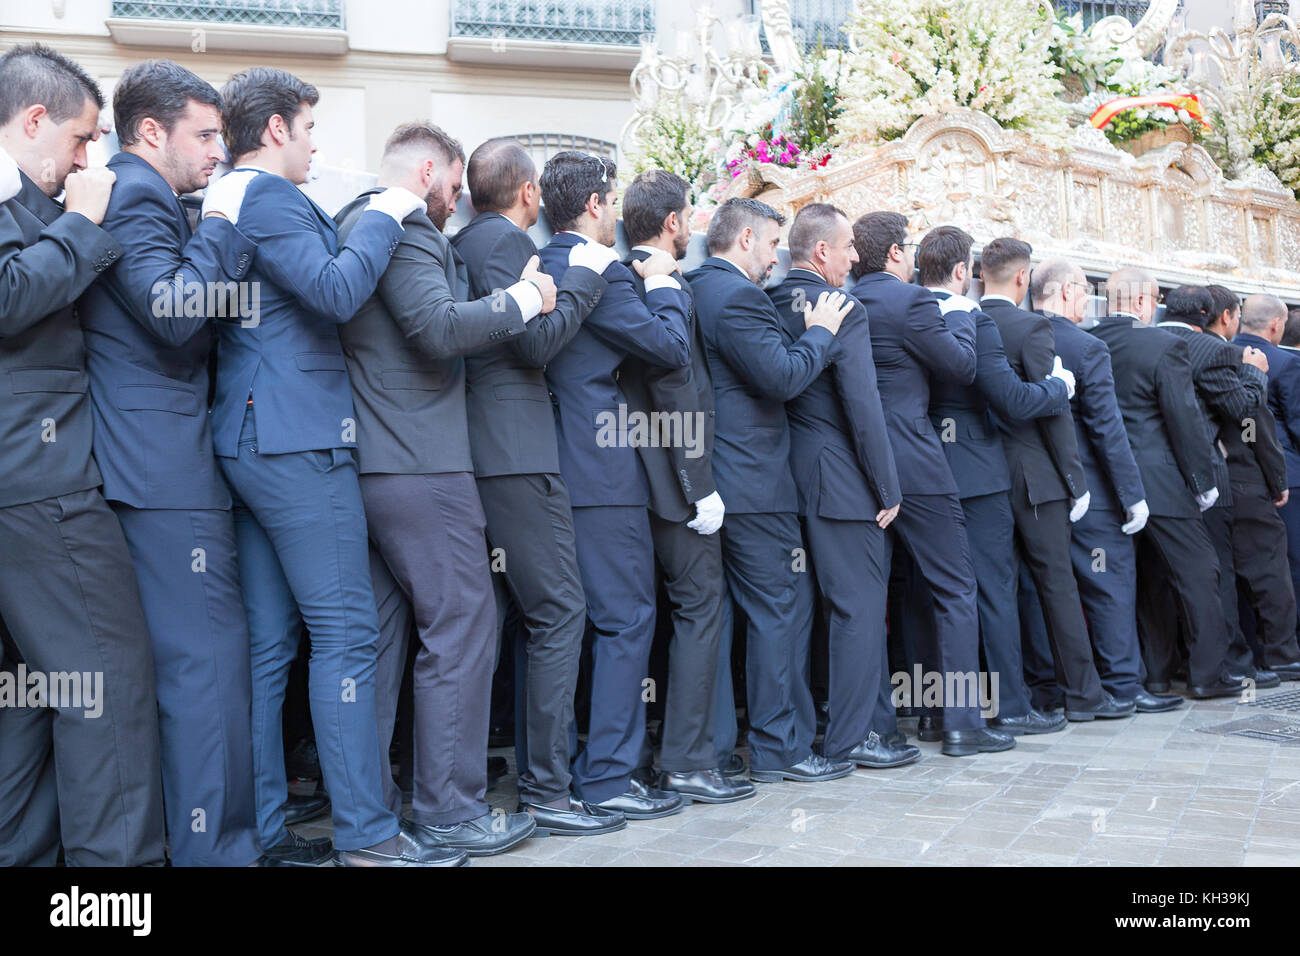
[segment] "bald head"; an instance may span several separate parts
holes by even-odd
[[[1255,294],[1248,297],[1242,305],[1240,324],[1240,331],[1262,337],[1276,345],[1280,343],[1288,316],[1288,309],[1283,301],[1274,296],[1265,294]]]
[[[1086,315],[1088,288],[1086,276],[1080,267],[1064,259],[1052,259],[1044,262],[1033,270],[1030,287],[1031,299],[1034,308],[1061,315],[1076,323],[1081,322]]]
[[[1124,267],[1111,274],[1107,282],[1107,291],[1109,310],[1112,314],[1121,313],[1128,313],[1137,317],[1145,324],[1150,324],[1156,312],[1159,294],[1159,285],[1154,275],[1148,270],[1136,267]]]

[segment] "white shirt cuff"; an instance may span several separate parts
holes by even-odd
[[[681,286],[673,276],[655,275],[646,278],[644,282],[647,293],[660,288],[669,288],[681,291]]]
[[[505,290],[511,297],[519,308],[524,322],[526,323],[541,313],[543,302],[541,293],[531,281],[521,280]]]

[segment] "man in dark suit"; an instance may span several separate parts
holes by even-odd
[[[968,386],[941,380],[932,383],[929,413],[958,487],[977,584],[981,641],[988,670],[998,675],[997,716],[990,720],[992,726],[1016,735],[1058,732],[1068,726],[1065,717],[1034,710],[1025,681],[1020,642],[1021,629],[1017,607],[1017,568],[1014,519],[1010,503],[1011,478],[995,419],[1013,422],[1059,415],[1067,409],[1073,386],[1071,374],[1058,368],[1042,382],[1023,382],[1008,363],[995,322],[967,297],[973,271],[972,236],[953,226],[940,226],[926,234],[916,253],[921,283],[937,297],[943,315],[956,311],[971,313],[976,327],[977,368],[975,381]],[[929,626],[924,615],[912,615],[922,627]]]
[[[553,402],[543,368],[575,334],[607,286],[603,277],[588,287],[586,269],[578,268],[567,277],[555,309],[530,321],[522,333],[466,357],[467,411],[471,455],[491,549],[503,559],[498,582],[498,613],[504,608],[505,590],[517,605],[528,635],[521,654],[516,655],[515,735],[520,806],[536,818],[540,833],[598,834],[626,827],[624,815],[572,796],[570,763],[573,702],[586,619],[586,603],[578,565],[569,493],[559,469]],[[537,250],[525,231],[538,221],[540,200],[535,167],[526,150],[512,139],[497,139],[481,144],[470,157],[466,175],[477,216],[453,237],[452,246],[465,264],[471,298],[478,299],[512,286]],[[597,254],[606,247],[595,244],[585,252]],[[605,261],[612,262],[618,257],[610,250]]]
[[[241,578],[252,645],[254,759],[258,820],[264,846],[275,846],[288,837],[282,809],[286,791],[281,716],[287,673],[298,645],[298,615],[305,621],[312,644],[309,696],[320,762],[332,803],[337,861],[347,866],[413,866],[462,865],[465,852],[420,844],[400,828],[398,818],[385,804],[374,691],[378,624],[370,577],[365,516],[354,453],[357,423],[349,380],[337,330],[370,297],[404,232],[400,221],[424,206],[424,200],[399,187],[374,195],[341,247],[333,220],[295,187],[307,179],[316,89],[283,71],[257,66],[232,77],[223,90],[223,135],[235,166],[205,192],[203,215],[223,215],[259,248],[248,279],[259,284],[260,311],[218,321],[220,347],[212,419],[215,450],[233,496]]]
[[[155,59],[124,72],[114,92],[114,121],[123,150],[108,162],[118,179],[102,226],[124,247],[119,263],[80,300],[95,425],[95,455],[104,478],[104,495],[119,518],[130,550],[153,645],[162,749],[162,776],[172,865],[246,866],[260,854],[254,807],[248,627],[239,584],[231,500],[215,460],[207,412],[212,331],[207,306],[210,291],[230,292],[212,305],[237,315],[240,303],[252,304],[236,284],[248,271],[257,249],[228,222],[213,216],[193,234],[177,196],[202,188],[225,152],[220,143],[220,97],[210,85],[176,63]],[[303,848],[290,841],[283,848],[267,847],[266,863],[320,863],[329,856],[328,840]],[[205,304],[199,309],[185,307],[197,297]]]
[[[546,367],[546,380],[555,397],[560,470],[571,492],[578,559],[591,633],[591,701],[587,742],[574,758],[574,785],[583,798],[633,819],[652,819],[680,811],[684,799],[631,775],[641,761],[645,730],[643,682],[647,675],[655,622],[654,551],[648,515],[649,489],[634,443],[636,424],[627,419],[628,407],[615,374],[629,355],[663,367],[682,368],[691,364],[686,318],[690,300],[675,277],[676,260],[666,252],[634,264],[646,283],[645,302],[638,295],[631,270],[615,261],[604,272],[608,287],[579,330]],[[611,160],[566,150],[548,160],[539,182],[545,207],[557,232],[539,254],[548,272],[562,282],[575,247],[589,242],[612,248],[617,225],[615,166]]]
[[[404,234],[375,292],[340,332],[357,408],[360,483],[372,548],[372,581],[380,617],[378,691],[381,750],[391,740],[406,657],[406,635],[413,614],[419,638],[413,673],[414,765],[413,834],[422,841],[466,850],[472,856],[498,854],[525,840],[537,826],[527,812],[493,816],[485,800],[489,711],[497,642],[497,619],[482,509],[473,474],[466,414],[463,355],[524,333],[529,322],[555,305],[555,284],[530,258],[519,280],[500,293],[465,302],[456,255],[441,230],[461,188],[464,161],[460,145],[437,126],[415,123],[398,127],[385,144],[378,185],[342,209],[337,217],[344,242],[372,197],[387,186],[400,186],[426,198],[426,215],[415,214],[404,220]],[[401,795],[390,774],[384,777],[388,808],[401,812]],[[593,291],[601,287],[598,270],[573,278]]]
[[[832,363],[802,392],[786,404],[791,438],[790,464],[799,492],[801,513],[828,631],[827,722],[822,749],[826,758],[872,768],[900,767],[920,758],[918,747],[887,740],[870,727],[878,690],[886,679],[886,596],[889,574],[889,543],[886,530],[897,515],[902,498],[877,387],[866,310],[850,298],[852,308],[836,334]],[[828,204],[814,203],[802,207],[788,232],[793,267],[782,282],[768,293],[791,340],[804,330],[804,306],[841,288],[857,258],[851,222],[842,211]]]
[[[84,290],[122,257],[122,244],[100,227],[116,177],[111,169],[87,169],[86,144],[98,136],[102,96],[96,84],[76,63],[41,45],[14,46],[0,60],[0,330],[0,378],[8,389],[0,408],[0,647],[4,678],[26,699],[32,688],[20,674],[68,675],[67,694],[52,694],[37,706],[0,706],[0,866],[54,865],[61,844],[69,866],[138,866],[164,863],[164,831],[154,670],[149,634],[122,529],[100,493],[101,475],[92,456],[92,423],[83,338],[73,303]],[[64,191],[62,207],[52,198]]]
[[[944,700],[942,718],[943,753],[956,757],[1012,749],[1016,739],[1009,733],[986,727],[978,700],[969,699],[980,674],[977,587],[957,485],[929,416],[932,378],[966,386],[975,381],[977,370],[974,318],[971,312],[955,311],[944,317],[932,292],[911,283],[915,267],[915,244],[908,241],[907,218],[893,212],[872,212],[854,223],[854,245],[860,260],[853,268],[859,277],[852,294],[866,307],[879,391],[903,496],[901,511],[893,524],[895,545],[905,548],[934,609],[934,628],[920,656],[929,670],[945,675],[946,686],[960,674],[968,679],[966,700]],[[886,736],[897,728],[891,711],[878,705],[875,725]]]
[[[1245,300],[1240,310],[1240,330],[1232,343],[1259,349],[1268,363],[1268,407],[1283,453],[1287,490],[1273,498],[1286,529],[1287,550],[1294,595],[1300,593],[1300,450],[1300,355],[1279,346],[1285,332],[1287,317],[1285,306],[1280,300],[1268,295],[1252,295]],[[1264,565],[1265,541],[1272,540],[1265,532],[1254,546],[1242,541],[1247,565],[1256,573],[1242,572],[1247,580],[1266,580],[1269,572]],[[1256,633],[1263,647],[1276,646],[1286,638],[1275,631],[1270,639],[1266,620],[1273,615],[1265,615],[1265,621],[1257,622]],[[1275,655],[1274,659],[1266,661],[1272,669],[1285,662],[1285,654]],[[1259,461],[1275,477],[1279,470],[1276,463],[1266,466],[1264,461]],[[1268,522],[1257,516],[1257,521]],[[1260,444],[1257,434],[1255,444]]]
[[[631,413],[650,417],[650,433],[637,447],[649,485],[651,534],[668,598],[673,606],[668,678],[659,760],[659,787],[705,803],[733,802],[756,794],[752,783],[728,779],[716,762],[712,718],[721,635],[731,624],[718,531],[726,509],[712,476],[714,397],[698,321],[692,304],[686,316],[692,362],[681,368],[665,368],[631,355],[621,366],[618,377]],[[686,253],[690,236],[689,183],[672,173],[656,169],[638,174],[623,196],[623,220],[633,248],[627,264],[646,260],[661,250],[680,260]],[[642,299],[646,299],[645,281],[634,272],[632,281]],[[689,297],[691,291],[684,279],[679,279]]]
[[[1070,557],[1071,524],[1084,516],[1091,502],[1079,454],[1073,420],[1068,411],[1049,419],[1030,422],[999,422],[1012,476],[1012,503],[1022,558],[1035,581],[1064,698],[1066,719],[1081,721],[1129,716],[1135,710],[1131,702],[1119,703],[1104,690],[1097,672]],[[984,277],[985,294],[980,304],[997,324],[1011,365],[1025,380],[1038,380],[1058,363],[1052,327],[1046,318],[1019,307],[1028,277],[1029,245],[1006,237],[992,241],[992,262],[1008,262],[1006,270],[990,270]]]
[[[1171,674],[1152,672],[1147,643],[1159,628],[1160,593],[1172,587],[1187,636],[1189,656],[1187,692],[1196,699],[1238,695],[1243,683],[1229,679],[1224,664],[1229,639],[1219,595],[1218,560],[1201,515],[1218,497],[1208,437],[1197,405],[1187,344],[1173,333],[1152,327],[1159,289],[1154,277],[1142,269],[1126,268],[1112,274],[1107,285],[1110,313],[1091,332],[1108,345],[1115,377],[1116,393],[1151,512],[1138,544],[1139,630],[1148,669],[1148,689],[1165,692]]]
[[[1076,387],[1071,406],[1080,457],[1091,497],[1087,513],[1071,526],[1071,560],[1091,639],[1096,666],[1104,689],[1118,701],[1132,701],[1139,713],[1153,713],[1180,707],[1181,697],[1151,694],[1143,685],[1143,667],[1136,621],[1136,555],[1132,537],[1145,526],[1150,510],[1117,403],[1107,345],[1078,326],[1086,316],[1089,287],[1082,269],[1064,260],[1048,260],[1033,271],[1031,286],[1033,306],[1051,321],[1058,358],[1075,376]],[[1041,609],[1036,609],[1026,623],[1040,649],[1040,682],[1047,693],[1058,693]],[[1016,268],[1029,265],[1026,257]]]
[[[722,542],[724,568],[730,597],[747,617],[746,673],[751,779],[761,782],[830,780],[853,773],[851,761],[833,762],[813,751],[816,720],[809,679],[813,594],[798,518],[798,495],[789,462],[791,443],[785,405],[819,377],[830,357],[835,335],[851,305],[840,294],[821,296],[805,317],[805,331],[793,338],[761,287],[776,262],[782,216],[765,204],[753,199],[731,199],[714,211],[706,241],[710,258],[689,274],[714,389],[716,422],[713,475],[727,509]],[[720,645],[714,742],[721,765],[730,759],[736,733],[730,668],[731,636],[724,633]]]

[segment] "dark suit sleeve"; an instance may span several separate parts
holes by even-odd
[[[946,323],[933,294],[915,295],[910,305],[903,340],[904,348],[918,360],[936,379],[966,385],[974,382],[977,370],[977,354],[974,316],[970,313],[962,311],[950,312]]]
[[[793,345],[787,345],[770,299],[755,286],[733,297],[719,315],[715,327],[715,348],[738,378],[758,395],[785,403],[802,392],[822,373],[834,345],[834,335],[823,327],[815,326],[806,330]]]
[[[1291,440],[1293,447],[1300,448],[1300,360],[1288,362],[1276,373],[1277,393],[1279,400],[1275,415],[1279,428],[1285,429]]]
[[[247,273],[258,247],[226,219],[215,217],[205,219],[182,249],[177,217],[180,213],[170,195],[145,188],[133,188],[121,195],[116,191],[103,227],[122,244],[123,258],[106,278],[111,292],[123,309],[163,344],[177,348],[195,335],[210,320],[206,308],[196,315],[174,305],[185,301],[187,290],[198,287],[206,289],[209,282],[240,281]]]
[[[1185,480],[1195,494],[1202,494],[1214,486],[1210,446],[1196,401],[1189,355],[1186,343],[1177,338],[1155,367],[1155,384],[1158,400],[1177,464]]]
[[[1145,491],[1117,402],[1109,351],[1100,339],[1095,339],[1084,353],[1076,375],[1076,391],[1081,426],[1099,453],[1100,465],[1106,472],[1123,506],[1127,509],[1138,501],[1145,499]]]
[[[248,184],[239,221],[244,233],[259,245],[258,264],[276,284],[292,293],[301,305],[336,324],[348,321],[376,288],[403,230],[391,217],[376,210],[363,210],[337,255],[332,257],[319,231],[318,219],[308,199],[285,179],[270,174],[259,174]]]
[[[597,309],[587,319],[588,329],[609,344],[654,365],[679,368],[690,365],[690,351],[686,330],[686,316],[689,305],[689,295],[679,288],[660,287],[646,292],[645,302],[639,297],[630,271],[621,262],[614,262],[603,272],[608,285]]]
[[[856,457],[871,484],[882,509],[891,508],[901,502],[901,491],[891,444],[888,436],[878,389],[867,316],[862,304],[855,304],[853,311],[845,318],[836,337],[837,359],[830,369],[840,403],[849,424]]]
[[[1260,370],[1241,361],[1241,352],[1228,348],[1216,351],[1212,360],[1193,375],[1196,389],[1219,421],[1239,424],[1265,399],[1267,379]],[[1252,377],[1246,373],[1256,373]]]
[[[1079,498],[1088,490],[1078,450],[1077,435],[1069,410],[1061,414],[1039,420],[1038,425],[1048,452],[1072,499]],[[1022,344],[1021,359],[1026,381],[1036,382],[1046,378],[1052,370],[1055,356],[1055,338],[1048,320],[1040,317],[1030,328]]]
[[[1060,414],[1069,410],[1068,390],[1065,382],[1055,378],[1038,381],[1024,382],[1012,369],[1006,357],[1004,347],[996,325],[991,318],[981,314],[976,316],[976,337],[978,356],[975,383],[995,412],[1004,420],[1027,420]]]
[[[121,245],[105,231],[78,213],[64,213],[42,230],[37,241],[24,247],[23,231],[6,204],[0,204],[0,339],[20,334],[50,314],[72,303],[97,277],[96,264],[104,262],[109,253],[120,257]]]
[[[1285,459],[1285,454],[1277,436],[1275,419],[1266,406],[1262,406],[1256,413],[1258,417],[1255,424],[1255,441],[1250,447],[1263,474],[1272,499],[1277,500],[1289,486],[1289,482]]]
[[[448,279],[450,247],[439,241],[431,222],[412,217],[407,223],[405,235],[395,251],[378,287],[380,297],[411,345],[427,356],[437,359],[451,358],[481,349],[507,335],[520,335],[526,328],[519,307],[511,296],[499,291],[472,302],[457,302]]]

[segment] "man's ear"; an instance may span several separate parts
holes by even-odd
[[[289,125],[281,115],[273,114],[268,121],[268,125],[263,138],[265,146],[265,140],[268,133],[273,145],[282,145],[288,141],[290,130]]]

